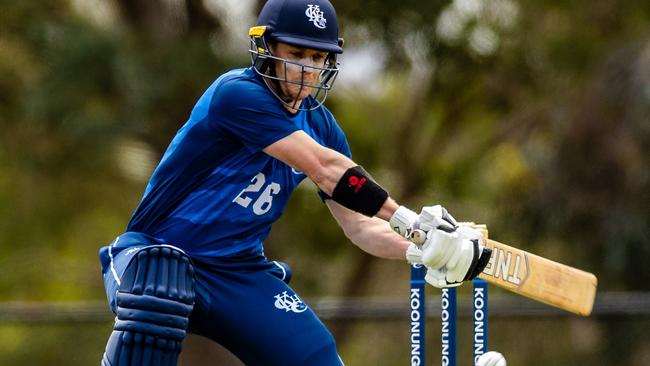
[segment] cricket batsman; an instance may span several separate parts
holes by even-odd
[[[343,366],[330,331],[289,285],[292,270],[285,264],[265,258],[264,243],[273,223],[281,216],[292,191],[306,178],[316,184],[323,201],[348,238],[366,252],[379,257],[423,262],[429,269],[426,281],[437,287],[456,286],[477,276],[487,264],[490,252],[481,245],[480,231],[459,229],[455,219],[440,205],[425,206],[419,214],[397,203],[360,165],[353,161],[347,139],[332,114],[323,104],[339,72],[337,56],[343,52],[335,10],[327,0],[268,0],[249,32],[252,66],[233,70],[219,76],[198,100],[185,124],[177,132],[147,184],[145,192],[124,233],[99,251],[109,306],[117,316],[101,362],[103,366],[175,365],[187,332],[199,334],[223,345],[248,366]],[[409,239],[412,231],[426,232],[425,244],[417,248]]]

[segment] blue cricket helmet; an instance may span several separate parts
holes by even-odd
[[[339,71],[337,55],[343,52],[343,39],[338,37],[338,23],[335,11],[331,3],[327,0],[268,0],[260,12],[256,25],[249,29],[251,62],[255,71],[274,87],[269,86],[270,91],[285,105],[293,109],[312,110],[320,107],[324,102],[335,81]],[[280,42],[303,48],[307,48],[327,52],[328,56],[322,65],[307,65],[275,56],[272,52],[267,41]],[[296,108],[301,102],[299,94],[290,100],[283,94],[279,83],[285,83],[299,85],[301,89],[306,88],[311,88],[315,103],[310,103],[306,108]],[[286,70],[288,65],[301,68],[301,72],[317,72],[319,75],[317,83],[305,83],[304,79],[296,80],[289,80],[286,76]],[[275,63],[285,70],[284,75],[278,75],[270,66]]]
[[[265,36],[272,40],[278,41],[300,47],[314,49],[338,54],[343,52],[342,45],[343,41],[339,37],[339,31],[336,13],[334,8],[328,0],[268,0],[261,11],[255,26],[266,26]]]

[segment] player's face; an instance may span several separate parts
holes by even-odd
[[[280,86],[284,95],[290,100],[303,100],[311,93],[314,86],[319,84],[320,71],[325,65],[327,58],[327,52],[317,50],[302,48],[278,42],[274,44],[272,50],[275,56],[290,61],[285,63],[281,62],[275,62],[275,74],[282,80],[286,80],[290,82],[280,82]]]

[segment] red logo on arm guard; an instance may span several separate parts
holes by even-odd
[[[350,176],[348,182],[353,188],[354,186],[354,192],[356,193],[362,188],[366,181],[366,177],[362,177],[360,180],[358,177],[354,176]]]

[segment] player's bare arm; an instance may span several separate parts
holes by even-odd
[[[343,230],[347,238],[361,249],[370,254],[378,257],[390,259],[404,259],[408,248],[411,242],[391,229],[384,220],[374,217],[368,217],[350,210],[331,200],[326,200],[326,204],[338,224]]]
[[[321,145],[303,131],[296,131],[290,135],[272,144],[264,149],[266,153],[284,162],[295,169],[303,172],[327,195],[332,196],[336,187],[344,176],[347,171],[357,166],[355,162],[338,152]],[[394,200],[388,197],[375,215],[385,221],[389,221],[399,206]]]
[[[425,207],[419,215],[404,206],[400,206],[354,162],[342,154],[319,144],[303,131],[296,131],[263,149],[268,154],[303,172],[313,181],[341,207],[339,211],[347,209],[354,211],[347,215],[340,214],[336,221],[343,217],[346,233],[354,233],[353,242],[368,252],[380,256],[399,257],[422,262],[432,270],[427,278],[430,284],[439,287],[456,286],[477,276],[485,266],[490,255],[490,250],[482,247],[479,239],[480,233],[474,232],[469,235],[462,231],[457,231],[457,223],[442,206]],[[421,249],[414,246],[405,246],[403,242],[395,243],[393,248],[387,249],[393,239],[386,241],[385,235],[390,228],[405,238],[409,238],[412,232],[426,232]],[[354,184],[350,184],[352,177],[357,181],[365,179],[370,192],[357,196]],[[362,221],[352,213],[365,215],[369,219],[374,216],[380,218],[375,221]],[[377,228],[379,219],[390,222],[385,231]],[[370,243],[371,239],[385,239],[375,243]],[[363,231],[362,235],[357,230]]]
[[[322,146],[302,131],[297,131],[267,147],[265,152],[295,168],[302,171],[326,193],[331,196],[337,206],[327,203],[336,219],[351,240],[367,252],[382,257],[406,258],[410,260],[420,261],[432,269],[427,278],[432,285],[442,287],[460,284],[477,276],[485,266],[490,255],[490,249],[485,250],[481,245],[480,233],[474,230],[470,233],[456,230],[458,225],[442,206],[425,207],[419,215],[404,206],[400,206],[376,183],[350,159],[335,151]],[[384,195],[373,194],[357,197],[346,191],[350,186],[348,178],[353,177],[350,172],[357,174],[375,186],[370,189],[381,190]],[[412,232],[426,232],[421,249],[408,245],[398,237],[409,238]],[[372,200],[382,200],[380,208],[376,211],[364,211],[363,205],[372,205]],[[391,229],[401,235],[389,235]],[[390,227],[380,220],[389,221]],[[368,217],[362,220],[360,213]],[[373,215],[379,219],[371,220]],[[386,228],[381,230],[380,224]]]

